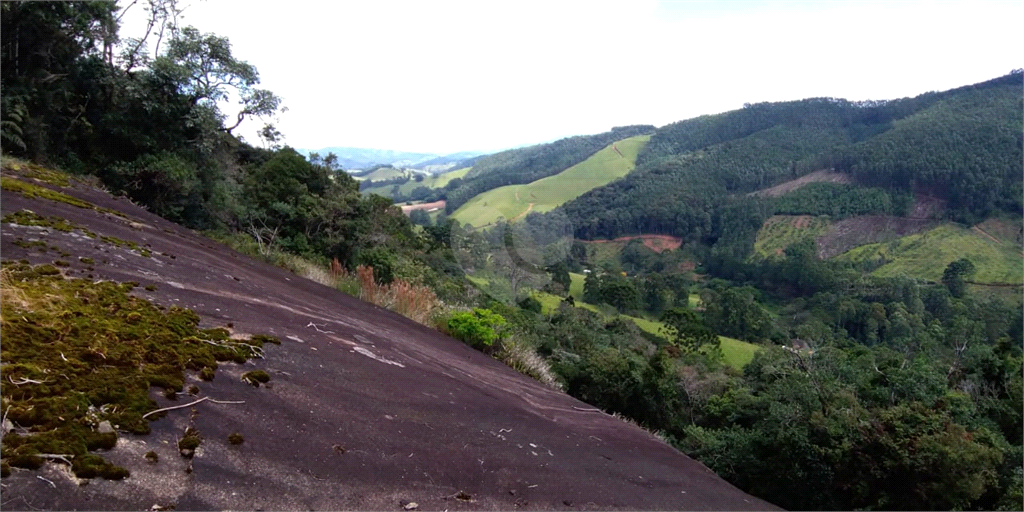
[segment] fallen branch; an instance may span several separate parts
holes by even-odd
[[[35,454],[36,457],[53,460],[60,460],[64,462],[69,465],[72,464],[69,458],[74,458],[74,455],[70,454]]]
[[[312,322],[311,322],[305,327],[313,327],[317,332],[322,333],[326,333],[331,334],[335,333],[332,331],[322,330],[317,326],[318,325]]]
[[[265,355],[261,347],[241,342],[223,343],[225,342],[217,342],[209,340],[201,340],[204,342],[211,345],[219,347],[226,348],[237,351],[240,347],[245,347],[249,348],[251,353],[257,358],[263,359]]]
[[[214,403],[221,404],[244,404],[244,401],[226,401],[216,400],[209,397],[204,397],[195,401],[185,404],[162,408],[146,413],[141,417],[144,419],[151,415],[161,412],[185,408],[208,400]]]
[[[41,480],[46,482],[52,486],[50,487],[56,488],[56,486],[54,482],[41,476],[39,476],[37,475],[36,477]]]
[[[15,382],[13,378],[9,374],[8,378],[11,383],[17,386],[28,383],[37,384],[43,384],[50,381],[42,381],[25,378],[22,378],[20,382]]]
[[[574,409],[579,411],[588,412],[594,412],[605,413],[602,410],[594,408],[582,408],[574,406],[570,406]]]

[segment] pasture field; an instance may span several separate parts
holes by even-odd
[[[471,168],[467,167],[441,174],[424,178],[422,182],[416,182],[415,179],[411,179],[406,183],[399,185],[399,193],[408,196],[415,189],[421,186],[429,188],[442,188],[448,184],[452,179],[464,177]],[[368,188],[361,192],[365,195],[374,193],[386,197],[392,197],[391,191],[395,185],[385,185],[381,186]],[[382,178],[373,178],[376,179],[384,179]],[[375,174],[379,171],[375,171]]]
[[[585,276],[584,274],[570,272],[571,282],[569,292],[578,302],[583,300]]]
[[[515,221],[530,211],[543,212],[549,211],[577,197],[590,190],[604,185],[624,176],[633,170],[637,154],[649,140],[649,134],[620,140],[602,149],[584,161],[557,174],[526,184],[500,187],[477,195],[453,213],[450,217],[477,227],[483,227],[493,224],[500,218]]]
[[[950,223],[946,223],[928,231],[903,237],[889,242],[863,245],[836,257],[841,261],[881,263],[872,273],[882,277],[892,277],[902,274],[912,277],[936,282],[940,281],[944,270],[948,264],[960,258],[966,258],[972,261],[977,270],[971,281],[984,284],[1024,284],[1024,257],[1019,246],[1012,241],[1000,240],[977,230]]]
[[[363,180],[381,180],[397,178],[408,174],[408,172],[400,169],[392,168],[380,168],[367,175],[356,179]]]

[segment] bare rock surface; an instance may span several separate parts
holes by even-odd
[[[237,334],[275,334],[283,344],[265,346],[266,358],[242,364],[222,364],[211,383],[189,374],[187,385],[196,384],[201,392],[172,401],[152,390],[160,407],[183,404],[200,397],[243,404],[205,402],[173,411],[151,423],[152,433],[140,436],[118,431],[118,445],[102,455],[132,472],[125,481],[77,480],[61,462],[48,462],[40,471],[17,470],[3,481],[2,509],[322,510],[335,509],[396,510],[579,509],[765,510],[777,507],[746,494],[649,433],[535,381],[453,339],[390,312],[243,255],[104,192],[79,185],[69,188],[36,183],[125,214],[125,217],[4,191],[0,205],[4,215],[27,208],[42,216],[59,216],[99,234],[136,242],[139,249],[105,243],[80,233],[3,223],[0,250],[3,258],[50,264],[58,256],[13,245],[14,239],[40,239],[71,254],[65,276],[98,280],[138,281],[134,294],[165,306],[176,305],[193,309],[203,318],[202,327],[232,326]],[[176,443],[187,426],[194,426],[204,440],[189,459],[181,456]],[[271,381],[257,388],[242,382],[241,373],[257,369],[268,371]],[[241,445],[227,442],[233,432],[245,437]]]

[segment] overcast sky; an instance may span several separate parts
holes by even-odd
[[[343,1],[178,0],[187,6],[180,23],[228,37],[235,56],[257,66],[264,86],[282,97],[289,110],[276,122],[288,145],[298,148],[341,146],[446,153],[467,150],[491,151],[602,131],[627,124],[663,125],[683,119],[740,108],[744,102],[778,101],[827,96],[856,100],[897,98],[979,82],[1023,67],[1019,36],[1024,4],[1019,0],[941,2],[797,1],[543,1]],[[139,5],[122,21],[122,37],[142,30]],[[236,132],[255,144],[260,121],[247,121]]]

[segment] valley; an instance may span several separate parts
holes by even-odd
[[[518,96],[489,96],[507,81],[607,120],[646,119],[634,110],[649,93],[667,116],[694,101],[677,82],[666,97],[646,56],[659,50],[638,46],[630,79],[616,85],[636,100],[615,105],[586,102],[583,92],[604,82],[579,52],[565,52],[557,66],[585,80],[567,100],[554,90],[569,77],[507,76],[512,53],[490,55],[501,83],[455,74],[446,55],[465,45],[470,25],[451,32],[451,51],[423,55],[407,77],[351,74],[370,61],[348,65],[334,102],[377,115],[358,124],[338,116],[309,142],[342,133],[381,147],[502,147],[440,138],[466,125],[486,136],[494,120],[531,123],[512,140],[551,140],[492,153],[433,154],[334,146],[296,151],[276,126],[293,126],[282,101],[225,37],[177,24],[177,4],[146,0],[150,31],[120,38],[118,3],[3,2],[0,242],[0,378],[2,507],[34,509],[709,510],[1020,510],[1024,493],[1024,70],[922,90],[914,96],[854,101],[833,97],[730,103],[736,108],[647,124],[596,126],[578,111],[512,112]],[[580,136],[546,130],[562,115],[580,119]],[[728,88],[756,98],[758,83],[733,80]],[[457,87],[466,105],[434,100]],[[480,114],[472,121],[454,122],[463,108]],[[415,43],[424,47],[447,35],[432,33]],[[408,118],[386,116],[395,103]]]

